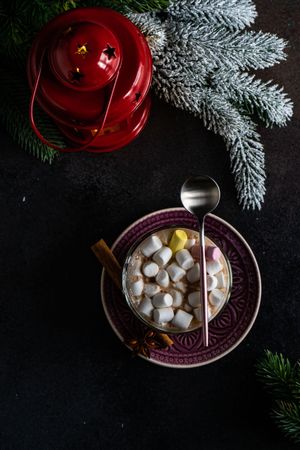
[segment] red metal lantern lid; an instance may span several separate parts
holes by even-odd
[[[103,26],[91,23],[79,23],[64,30],[54,39],[49,51],[49,61],[51,69],[59,80],[68,87],[80,90],[90,90],[102,88],[112,79],[119,67],[121,60],[120,48],[117,40],[113,33]]]
[[[108,113],[106,125],[111,126],[129,117],[143,103],[150,87],[152,75],[152,60],[150,50],[145,38],[136,26],[124,16],[111,9],[101,8],[76,8],[58,16],[47,24],[38,35],[31,48],[28,60],[28,79],[32,89],[44,54],[44,63],[37,96],[37,100],[40,105],[58,124],[89,129],[98,127],[99,119],[104,111],[111,89],[116,71],[120,73]],[[93,49],[91,53],[86,52]]]

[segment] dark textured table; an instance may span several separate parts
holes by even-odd
[[[265,348],[283,352],[292,359],[299,358],[299,294],[300,158],[299,154],[300,126],[299,122],[300,8],[294,0],[264,2],[260,0],[257,4],[259,15],[255,28],[277,33],[290,41],[288,61],[266,71],[266,75],[283,84],[296,104],[294,118],[286,129],[262,130],[268,175],[266,202],[261,212],[244,212],[238,207],[227,154],[220,138],[205,130],[200,121],[154,99],[150,120],[143,134],[128,147],[118,152],[98,156],[77,154],[64,155],[51,166],[42,163],[25,153],[1,131],[1,215],[0,234],[1,250],[0,399],[0,450],[21,449],[145,449],[156,448],[230,450],[250,449],[281,450],[296,448],[277,429],[269,417],[269,400],[256,380],[254,365]],[[251,332],[238,348],[222,359],[210,365],[190,370],[174,370],[153,365],[139,358],[135,360],[114,334],[104,316],[99,295],[100,266],[88,247],[103,236],[110,244],[125,227],[141,216],[157,209],[179,205],[179,186],[189,174],[206,173],[216,178],[221,186],[223,198],[216,212],[240,231],[254,249],[262,274],[263,294],[260,312]]]

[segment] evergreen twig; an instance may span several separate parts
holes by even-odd
[[[257,375],[273,399],[273,405],[271,414],[281,430],[295,442],[300,443],[300,361],[292,365],[289,360],[281,354],[276,353],[266,350],[264,355],[257,365]]]
[[[24,77],[22,72],[9,70],[8,66],[0,68],[0,77],[3,89],[0,90],[0,102],[1,106],[0,113],[0,120],[9,133],[18,144],[27,151],[39,158],[44,162],[51,163],[58,154],[58,152],[43,144],[37,137],[31,128],[28,116],[30,95],[26,79]],[[52,142],[64,147],[65,143],[60,133],[48,116],[37,107],[35,109],[35,116],[38,126],[42,133]]]

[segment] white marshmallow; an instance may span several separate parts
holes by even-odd
[[[137,257],[131,262],[132,266],[131,274],[135,276],[142,276],[141,270],[142,260],[141,258]]]
[[[144,298],[140,303],[138,307],[138,311],[142,314],[148,317],[151,317],[152,313],[152,312],[154,308],[152,304],[151,299],[148,297],[144,297]]]
[[[194,309],[187,303],[185,303],[183,308],[185,308],[183,309],[187,312],[190,312]]]
[[[173,307],[177,308],[177,307],[181,306],[183,300],[183,296],[182,292],[179,291],[175,289],[171,289],[169,292],[173,299]]]
[[[159,308],[164,308],[172,306],[173,302],[173,298],[172,297],[169,293],[164,293],[163,292],[156,294],[152,299],[152,303],[154,307]]]
[[[207,291],[211,291],[217,287],[218,281],[216,277],[212,275],[207,275]]]
[[[130,286],[132,293],[132,295],[137,296],[141,295],[144,287],[144,284],[143,279],[139,279],[135,281],[131,283],[130,282]]]
[[[172,324],[178,328],[183,329],[187,329],[189,326],[193,318],[193,315],[190,314],[185,311],[178,309],[172,321]]]
[[[214,306],[219,306],[225,299],[225,295],[222,291],[218,289],[215,289],[211,291],[209,295],[209,302]]]
[[[191,283],[193,283],[199,280],[200,280],[200,267],[199,263],[196,263],[187,273],[187,280]]]
[[[156,276],[159,270],[159,268],[157,264],[155,262],[147,261],[143,266],[143,272],[145,276],[150,278]]]
[[[213,314],[213,312],[212,308],[208,305],[208,319],[210,319]]]
[[[141,250],[143,254],[147,257],[148,257],[152,256],[155,252],[161,248],[162,246],[161,240],[155,235],[151,235],[153,236],[148,237],[145,241],[141,246]]]
[[[200,291],[196,291],[191,293],[188,295],[188,302],[192,307],[196,307],[200,305],[201,303]]]
[[[167,267],[167,271],[172,281],[176,282],[181,280],[186,273],[185,271],[174,262]]]
[[[215,276],[217,280],[217,288],[222,288],[226,287],[226,282],[225,277],[223,272],[220,272],[215,275]]]
[[[202,322],[203,318],[202,313],[202,308],[200,307],[196,308],[195,308],[193,312],[194,312],[194,315],[196,319],[200,322]]]
[[[156,252],[153,256],[152,259],[160,266],[164,266],[168,263],[172,256],[172,251],[169,247],[165,246],[164,246]]]
[[[168,322],[172,320],[174,316],[173,308],[169,307],[170,308],[165,308],[155,309],[153,313],[153,318],[156,323],[161,323]]]
[[[222,270],[223,266],[222,265],[219,261],[215,261],[211,260],[213,261],[208,261],[206,264],[206,270],[209,275],[214,275]]]
[[[159,286],[165,288],[169,286],[170,279],[169,281],[169,276],[167,271],[163,269],[162,269],[160,270],[159,270],[158,274],[157,274],[155,279]]]
[[[176,282],[178,283],[174,283],[174,287],[184,293],[186,293],[187,289],[187,286],[184,282],[180,281]]]
[[[157,284],[153,283],[146,283],[144,286],[144,294],[149,297],[152,297],[159,292],[160,292],[160,288]]]
[[[192,257],[190,253],[187,249],[184,249],[177,251],[175,257],[179,265],[185,270],[187,270],[193,267],[194,263],[193,257]]]
[[[196,241],[195,239],[187,239],[187,240],[185,244],[184,248],[189,250],[189,249],[195,245]]]

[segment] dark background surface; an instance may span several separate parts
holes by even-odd
[[[259,14],[255,28],[277,33],[290,41],[288,61],[265,72],[265,76],[283,84],[295,103],[295,115],[289,126],[283,129],[261,130],[266,151],[267,191],[265,204],[261,212],[244,212],[238,207],[227,154],[220,138],[205,130],[200,121],[155,100],[148,125],[140,137],[123,151],[99,156],[76,154],[63,156],[50,167],[24,153],[2,130],[1,135],[0,241],[2,258],[0,272],[1,299],[0,308],[0,449],[143,449],[158,448],[227,450],[260,449],[284,450],[296,448],[276,428],[268,414],[270,403],[255,377],[254,365],[265,348],[283,352],[292,359],[299,358],[299,292],[300,158],[298,154],[300,135],[299,85],[300,49],[300,7],[296,1],[256,1]],[[222,192],[222,201],[216,212],[240,231],[248,241],[256,256],[262,273],[263,293],[261,309],[254,327],[240,346],[224,358],[211,365],[189,370],[174,370],[153,365],[139,358],[135,360],[114,334],[106,320],[100,303],[99,288],[100,266],[88,247],[103,236],[110,245],[123,229],[143,215],[161,208],[179,206],[179,187],[189,174],[206,173],[218,179]]]

